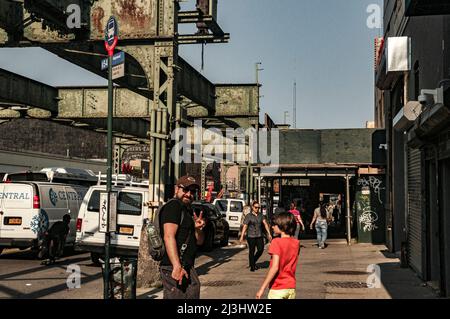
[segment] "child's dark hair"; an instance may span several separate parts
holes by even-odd
[[[293,214],[288,212],[284,212],[277,214],[272,217],[272,223],[273,225],[277,225],[281,231],[291,236],[292,236],[296,233],[295,232],[297,225],[295,218]]]

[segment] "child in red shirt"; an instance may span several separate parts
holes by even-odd
[[[295,299],[296,295],[296,280],[295,275],[300,249],[300,241],[293,237],[297,226],[295,216],[291,213],[281,213],[273,216],[273,223],[272,227],[275,234],[281,235],[281,237],[273,239],[269,248],[269,253],[272,257],[271,259],[269,271],[261,287],[257,293],[255,298],[260,299],[264,293],[265,289],[269,287],[268,299]]]

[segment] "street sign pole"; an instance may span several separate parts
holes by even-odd
[[[107,230],[105,234],[105,263],[104,286],[104,299],[109,299],[109,285],[110,263],[110,240],[111,240],[109,220],[110,214],[110,196],[112,188],[111,186],[112,182],[112,128],[113,120],[112,116],[113,108],[113,98],[112,75],[112,57],[110,54],[109,58],[108,75],[108,108],[107,131],[107,197],[108,206],[107,221]]]
[[[108,299],[112,297],[109,293],[110,259],[110,251],[111,231],[110,226],[111,206],[112,176],[112,159],[113,155],[112,140],[113,114],[113,90],[112,73],[114,48],[117,44],[118,38],[118,28],[117,23],[114,17],[111,17],[108,21],[105,33],[105,47],[108,52],[109,59],[108,68],[108,107],[107,130],[107,201],[108,205],[107,216],[107,229],[105,235],[105,251],[104,286],[104,299]]]

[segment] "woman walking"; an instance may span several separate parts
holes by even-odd
[[[313,228],[314,222],[317,234],[317,238],[318,246],[321,250],[325,248],[325,242],[327,238],[328,220],[329,219],[328,212],[326,206],[327,205],[321,203],[319,207],[316,208],[314,212],[314,216],[310,226],[311,231]]]
[[[247,240],[249,248],[249,261],[250,271],[254,271],[258,269],[256,265],[257,260],[261,257],[264,249],[263,226],[267,232],[269,241],[270,242],[272,238],[269,225],[263,215],[260,211],[260,205],[258,201],[253,201],[252,205],[252,212],[246,216],[244,220],[244,224],[240,238],[241,244],[244,240],[244,237],[247,232]],[[255,247],[257,251],[255,255]]]
[[[295,239],[299,239],[300,228],[300,226],[303,231],[305,230],[305,227],[299,211],[296,206],[295,202],[293,202],[290,204],[290,208],[289,213],[291,213],[294,215],[296,223],[296,228],[294,236]]]

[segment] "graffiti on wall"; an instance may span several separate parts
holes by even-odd
[[[366,187],[370,187],[374,192],[377,195],[379,203],[381,204],[383,203],[381,197],[382,192],[381,191],[385,189],[385,187],[381,187],[383,182],[382,180],[374,176],[371,176],[367,178],[366,177],[360,178],[358,180],[358,186]]]
[[[375,230],[378,229],[376,223],[378,219],[378,215],[368,207],[364,207],[363,211],[359,217],[359,222],[360,226],[364,232],[370,232]]]

